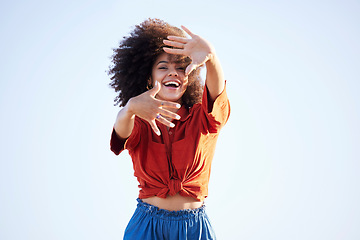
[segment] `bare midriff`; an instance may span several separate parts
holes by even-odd
[[[203,202],[197,200],[191,197],[185,197],[178,194],[171,196],[168,195],[167,198],[162,198],[155,196],[143,199],[141,200],[144,202],[155,206],[161,209],[163,209],[171,211],[177,211],[187,209],[193,209],[200,208],[203,204]]]

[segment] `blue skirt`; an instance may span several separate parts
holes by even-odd
[[[216,239],[215,235],[205,210],[205,205],[196,209],[188,209],[176,211],[171,211],[165,210],[144,202],[141,199],[137,199],[138,202],[136,210],[127,226],[124,236],[124,240],[181,240],[211,240]]]

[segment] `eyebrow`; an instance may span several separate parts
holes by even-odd
[[[156,64],[159,65],[161,63],[170,63],[167,61],[161,61]]]

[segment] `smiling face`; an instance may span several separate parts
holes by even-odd
[[[187,64],[185,63],[173,61],[174,57],[167,53],[163,53],[158,56],[152,69],[152,82],[154,86],[156,80],[161,85],[161,89],[156,96],[156,98],[163,100],[175,102],[182,103],[182,97],[188,85],[188,77],[184,75]]]

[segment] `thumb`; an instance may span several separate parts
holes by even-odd
[[[150,90],[151,94],[149,94],[153,97],[155,97],[158,92],[159,92],[161,88],[161,84],[157,83],[159,82],[155,80],[155,86]]]
[[[188,65],[185,71],[185,75],[189,75],[196,67],[197,65],[193,63],[190,63],[192,64]]]

